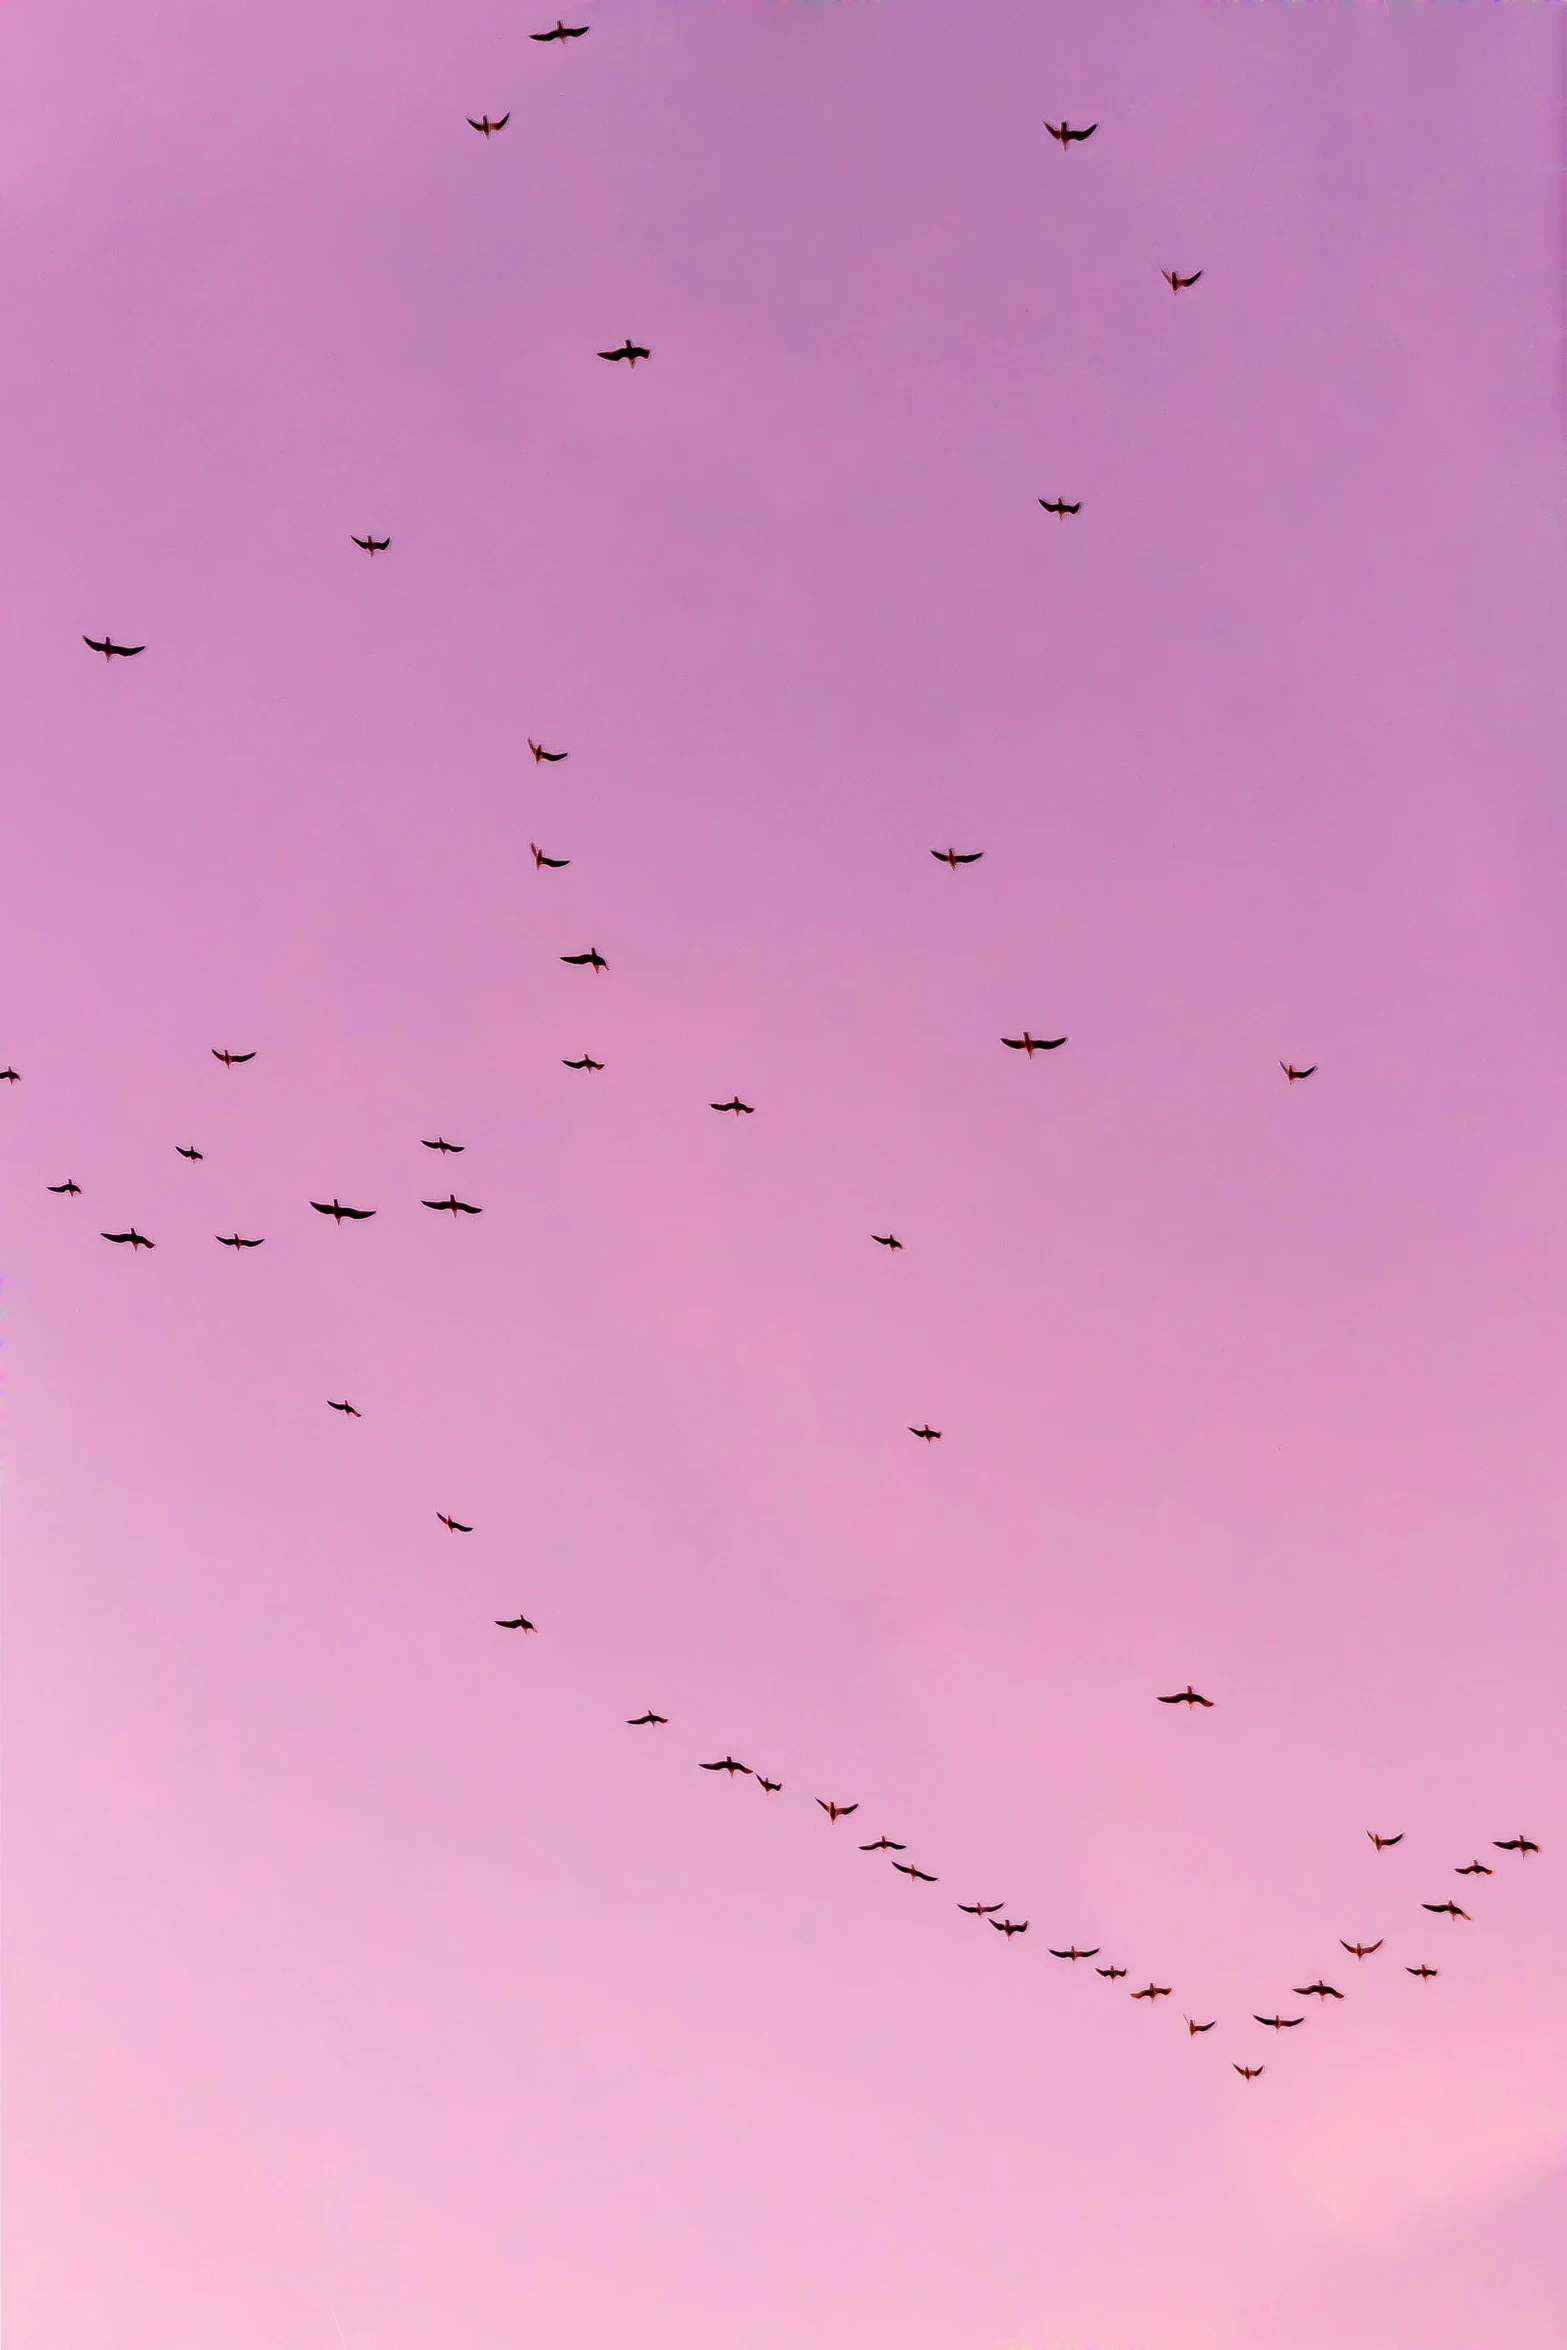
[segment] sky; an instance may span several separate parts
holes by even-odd
[[[3,1472],[8,2350],[1321,2350],[1547,2350],[1567,2302],[1563,1638],[1564,481],[1563,12],[1552,7],[1116,0],[589,0],[586,39],[537,47],[518,1],[58,0],[0,26],[7,793],[0,899]],[[1030,1925],[1007,1939],[957,1909],[980,1900]],[[728,1753],[783,1784],[698,1771]],[[879,1835],[939,1881],[894,1876]],[[1100,125],[1063,153],[1043,123]]]

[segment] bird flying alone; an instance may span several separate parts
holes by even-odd
[[[530,843],[530,850],[534,860],[536,869],[545,869],[558,870],[567,868],[571,861],[546,855],[536,844]]]
[[[754,1106],[744,1103],[737,1094],[728,1102],[714,1102],[709,1105],[715,1111],[721,1113],[731,1113],[737,1116],[754,1114]]]
[[[474,1216],[483,1212],[480,1207],[461,1201],[453,1193],[443,1200],[422,1200],[427,1209],[451,1213],[454,1220],[460,1214]]]
[[[1047,512],[1062,518],[1080,513],[1081,501],[1069,502],[1059,498],[1052,501],[1040,498],[1037,503]]]
[[[1036,1051],[1052,1051],[1063,1046],[1068,1039],[1064,1036],[1056,1039],[1034,1038],[1026,1029],[1019,1038],[1001,1038],[1002,1043],[1009,1049],[1024,1051],[1030,1059]]]
[[[377,1212],[344,1206],[335,1198],[329,1203],[310,1201],[315,1212],[331,1217],[339,1224],[344,1220],[370,1220]]]
[[[1384,1836],[1374,1831],[1367,1831],[1368,1836],[1378,1852],[1396,1845],[1403,1840],[1405,1831],[1392,1836]]]
[[[946,851],[934,849],[930,852],[935,860],[946,863],[954,872],[960,867],[982,860],[984,852],[958,852],[951,846]]]
[[[351,542],[373,556],[375,553],[388,550],[391,542],[389,537],[377,539],[372,535],[368,534],[362,538],[351,534]]]
[[[140,1248],[151,1249],[156,1245],[132,1227],[124,1232],[104,1232],[101,1236],[118,1245],[130,1245],[134,1254]]]
[[[628,336],[619,348],[598,352],[601,359],[614,362],[625,360],[633,369],[638,360],[649,360],[652,354],[647,347],[635,345]]]
[[[1158,1702],[1168,1705],[1185,1704],[1189,1710],[1195,1706],[1211,1709],[1215,1702],[1201,1695],[1189,1684],[1185,1690],[1168,1695],[1163,1695],[1158,1698]]]
[[[1156,2001],[1158,1997],[1170,1995],[1172,1987],[1158,1985],[1151,1981],[1147,1986],[1129,1995],[1135,2000]]]
[[[927,1425],[919,1427],[909,1426],[909,1432],[924,1441],[929,1442],[940,1440],[943,1433]]]
[[[826,1812],[830,1821],[835,1824],[838,1819],[854,1813],[859,1807],[858,1802],[846,1805],[842,1805],[826,1799],[816,1799],[820,1808]]]
[[[133,657],[144,650],[144,645],[132,646],[116,644],[107,634],[104,640],[94,640],[84,636],[83,641],[92,650],[103,655],[108,660]]]
[[[1086,127],[1074,129],[1064,118],[1060,125],[1053,125],[1046,121],[1045,126],[1053,138],[1066,150],[1070,144],[1084,141],[1092,136],[1098,127],[1097,122]]]
[[[497,1619],[493,1620],[498,1628],[518,1630],[528,1633],[536,1631],[537,1626],[523,1615],[513,1619]]]
[[[336,1401],[328,1399],[329,1408],[343,1415],[358,1418],[363,1415],[347,1400]]]
[[[913,1865],[898,1861],[893,1861],[892,1866],[913,1881],[932,1883],[939,1881],[937,1877]]]
[[[453,1516],[443,1512],[436,1513],[439,1522],[452,1532],[471,1533],[474,1529],[473,1525],[455,1520]]]
[[[486,115],[480,119],[468,118],[471,127],[480,132],[487,138],[505,127],[509,120],[509,109],[507,114],[494,121]]]
[[[1530,1853],[1538,1853],[1540,1849],[1539,1844],[1522,1835],[1505,1840],[1493,1840],[1494,1848],[1517,1852],[1521,1858]]]
[[[1203,274],[1202,270],[1184,276],[1172,270],[1161,270],[1162,275],[1175,293],[1195,285]]]
[[[47,1190],[54,1194],[75,1196],[80,1194],[81,1187],[70,1178],[61,1184],[46,1186]]]
[[[211,1048],[213,1057],[217,1059],[226,1067],[245,1064],[255,1059],[257,1053],[253,1050],[241,1053],[234,1053],[226,1049]]]
[[[556,27],[541,33],[534,33],[530,37],[533,41],[541,43],[560,43],[584,36],[590,29],[587,25],[577,26],[567,26],[563,20],[557,20]]]
[[[753,1775],[751,1768],[727,1755],[725,1757],[710,1763],[704,1763],[698,1766],[707,1771],[722,1771],[731,1776],[736,1774]]]
[[[264,1244],[262,1238],[249,1239],[241,1236],[236,1233],[229,1236],[215,1236],[220,1244],[232,1248],[237,1252],[246,1249],[251,1249]]]
[[[659,1715],[650,1709],[640,1717],[628,1718],[627,1726],[667,1726],[668,1718]]]
[[[528,745],[536,763],[558,763],[566,759],[570,754],[565,751],[552,751],[546,748],[540,743],[529,738]]]
[[[563,1060],[562,1066],[578,1071],[601,1071],[605,1065],[585,1053],[581,1058]]]
[[[1360,1960],[1380,1949],[1383,1945],[1385,1937],[1370,1945],[1341,1941],[1341,1945],[1346,1951]]]
[[[1299,1068],[1287,1062],[1281,1061],[1280,1066],[1291,1083],[1305,1080],[1316,1073],[1317,1065],[1313,1064],[1304,1068]]]
[[[564,955],[559,958],[563,963],[580,967],[592,967],[596,972],[606,970],[609,965],[594,946],[584,953]]]

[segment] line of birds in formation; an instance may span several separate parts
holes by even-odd
[[[1030,1930],[1030,1919],[1010,1917],[1003,1902],[958,1902],[959,1911],[989,1925],[1009,1942]],[[707,1773],[749,1777],[770,1797],[783,1791],[783,1785],[728,1754],[697,1766]],[[1000,1039],[1007,1048],[1031,1058],[1064,1047],[1067,1036],[1038,1037],[1025,1027],[1021,1035]],[[345,1205],[337,1197],[309,1202],[315,1212],[338,1223],[369,1221],[377,1211]],[[1044,125],[1064,152],[1094,136],[1099,124],[1074,127],[1064,120]],[[598,352],[600,359],[634,368],[653,353],[627,335],[620,346]],[[146,647],[117,643],[109,633],[82,641],[108,661],[136,657]],[[558,23],[529,37],[537,43],[561,44],[582,39],[591,27]],[[1161,1705],[1211,1710],[1215,1702],[1191,1686],[1159,1697]],[[1321,1977],[1294,1989],[1295,1998],[1342,2001],[1347,1994]],[[452,1192],[444,1199],[423,1199],[428,1210],[475,1217],[483,1210]],[[929,853],[954,871],[981,862],[984,851],[959,851],[950,846]],[[1073,1964],[1100,1958],[1102,1947],[1073,1944],[1049,1947],[1051,1956]],[[1080,514],[1083,501],[1059,496],[1037,500],[1042,509],[1061,520]],[[1537,1841],[1521,1834],[1493,1841],[1497,1849],[1525,1857],[1540,1851]],[[596,947],[559,958],[564,963],[604,972],[610,967]],[[856,1814],[860,1804],[814,1799],[832,1826]],[[912,1883],[936,1884],[939,1876],[895,1856],[890,1865]],[[1425,1912],[1468,1923],[1471,1914],[1451,1899],[1421,1904]],[[1151,1980],[1129,1996],[1151,2006],[1173,1994],[1173,1986]],[[135,1252],[155,1245],[134,1227],[102,1236]],[[1340,1939],[1343,1950],[1361,1963],[1384,1948],[1385,1935],[1370,1943]],[[392,538],[368,531],[351,542],[372,557],[390,551]],[[1306,2017],[1276,2013],[1252,2019],[1277,2033],[1301,2027]],[[467,118],[486,141],[509,125],[510,110],[498,118]],[[1204,272],[1161,271],[1173,294],[1194,287]],[[529,843],[536,870],[564,870],[572,863]],[[908,1847],[884,1834],[859,1847],[865,1853],[904,1854]],[[532,1635],[539,1627],[521,1612],[495,1621],[497,1628]],[[736,1095],[710,1105],[715,1112],[750,1117],[755,1108]],[[569,754],[528,739],[534,763],[561,763]],[[213,1048],[214,1057],[229,1069],[255,1060],[255,1053]],[[236,1252],[260,1247],[264,1241],[235,1233],[214,1237]],[[436,1518],[451,1534],[470,1535],[475,1525],[439,1510]],[[1279,1062],[1290,1085],[1314,1076],[1317,1066]],[[650,1709],[628,1721],[632,1728],[667,1726],[670,1718]],[[466,1147],[442,1136],[422,1142],[425,1148],[441,1154],[460,1154]],[[1404,1835],[1366,1831],[1378,1854],[1402,1843]],[[1492,1867],[1475,1858],[1454,1872],[1474,1879],[1494,1873]],[[604,1064],[586,1053],[562,1066],[584,1072],[602,1071]],[[1113,1963],[1095,1967],[1095,1974],[1113,1983],[1125,1979],[1128,1969]],[[352,1401],[328,1398],[329,1409],[347,1418],[363,1417]],[[1192,2038],[1212,2032],[1218,2019],[1187,2018]],[[1266,2066],[1234,2062],[1233,2069],[1248,2082],[1262,2077]],[[908,1431],[926,1444],[940,1440],[943,1432],[925,1423]],[[1423,1961],[1404,1970],[1423,1982],[1435,1979],[1439,1970]],[[902,1251],[904,1242],[891,1232],[871,1235],[888,1252]],[[71,1180],[46,1187],[53,1193],[79,1196],[81,1187]],[[205,1154],[192,1145],[176,1147],[183,1158],[198,1163]],[[19,1083],[19,1072],[7,1066],[0,1082]]]

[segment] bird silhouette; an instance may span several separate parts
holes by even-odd
[[[1127,1968],[1112,1966],[1094,1971],[1103,1978],[1112,1980],[1123,1979],[1127,1972]]]
[[[1015,1038],[1002,1037],[1001,1042],[1010,1049],[1024,1051],[1031,1060],[1036,1051],[1052,1051],[1061,1047],[1068,1039],[1064,1037],[1053,1039],[1035,1038],[1025,1029],[1021,1037]]]
[[[1090,138],[1098,127],[1097,122],[1083,128],[1074,129],[1064,118],[1060,125],[1053,125],[1046,121],[1045,126],[1053,138],[1066,150],[1070,144],[1080,142]]]
[[[945,863],[954,871],[959,867],[982,860],[984,852],[971,852],[961,853],[950,847],[944,851],[934,849],[930,852],[934,859]]]
[[[239,1236],[237,1232],[229,1236],[215,1236],[221,1245],[228,1246],[237,1252],[263,1245],[263,1238],[250,1239]]]
[[[1277,2031],[1288,2028],[1296,2028],[1304,2022],[1305,2018],[1286,2019],[1279,2015],[1270,2018],[1255,2013],[1254,2020]]]
[[[902,1843],[890,1839],[883,1835],[873,1842],[865,1844],[860,1847],[863,1852],[890,1851],[904,1851],[907,1847]]]
[[[0,1082],[16,1083],[20,1081],[20,1073],[8,1066],[5,1070],[0,1071]]]
[[[391,542],[389,537],[377,539],[372,535],[368,534],[362,538],[351,534],[352,543],[372,555],[377,552],[389,550]]]
[[[357,1418],[363,1416],[348,1400],[334,1401],[328,1398],[329,1408],[344,1415]]]
[[[1187,2024],[1189,2035],[1194,2036],[1211,2031],[1215,2026],[1216,2018],[1204,2023],[1199,2023],[1187,2016],[1184,2020]]]
[[[534,859],[536,869],[566,869],[572,861],[546,855],[536,844],[530,842],[530,850]]]
[[[152,1249],[155,1245],[133,1227],[123,1232],[104,1232],[101,1236],[118,1245],[130,1245],[134,1254],[140,1248]]]
[[[963,1914],[970,1914],[982,1919],[990,1917],[1004,1909],[1004,1903],[999,1902],[991,1904],[957,1904]]]
[[[1447,1914],[1455,1920],[1463,1920],[1469,1923],[1469,1914],[1453,1901],[1449,1900],[1441,1903],[1423,1903],[1422,1907],[1429,1912],[1435,1914]]]
[[[313,1201],[309,1202],[315,1211],[331,1217],[339,1224],[344,1220],[370,1220],[377,1212],[358,1209],[344,1206],[335,1198],[329,1203]]]
[[[1008,1938],[1028,1931],[1029,1921],[1013,1921],[1008,1918],[998,1918],[992,1917],[989,1921],[994,1929],[1001,1932]]]
[[[668,1719],[649,1709],[642,1716],[628,1719],[627,1726],[667,1726]]]
[[[888,1235],[872,1235],[874,1241],[891,1251],[901,1251],[905,1245],[890,1232]]]
[[[1091,1949],[1081,1949],[1075,1946],[1064,1949],[1051,1948],[1050,1954],[1062,1959],[1074,1961],[1098,1956],[1101,1946],[1095,1946]]]
[[[534,1632],[537,1628],[535,1624],[524,1616],[520,1615],[515,1619],[494,1619],[497,1628],[520,1630],[524,1632]]]
[[[455,1220],[458,1215],[476,1216],[483,1212],[480,1207],[461,1201],[453,1193],[443,1200],[434,1200],[426,1199],[421,1202],[426,1208],[440,1212],[449,1212]]]
[[[461,1154],[467,1147],[449,1141],[444,1138],[429,1140],[422,1138],[422,1146],[433,1151],[450,1154]]]
[[[1504,1840],[1493,1840],[1494,1848],[1518,1852],[1521,1858],[1530,1853],[1538,1853],[1540,1848],[1539,1844],[1522,1835]]]
[[[1316,1995],[1323,2000],[1331,1998],[1342,2001],[1345,1995],[1321,1978],[1309,1985],[1293,1987],[1296,1996]]]
[[[507,114],[494,121],[486,115],[480,119],[468,118],[471,127],[480,132],[487,138],[505,127],[509,120],[509,109]]]
[[[1406,1966],[1406,1971],[1413,1976],[1423,1979],[1434,1979],[1438,1975],[1439,1970],[1424,1964],[1417,1966]]]
[[[1316,1073],[1317,1064],[1304,1068],[1298,1068],[1287,1062],[1280,1061],[1280,1066],[1291,1083],[1304,1080]]]
[[[94,640],[84,636],[83,641],[89,648],[103,655],[108,661],[115,657],[126,658],[133,657],[144,650],[144,646],[132,646],[116,644],[107,634],[104,640]]]
[[[1392,1836],[1383,1836],[1374,1831],[1366,1831],[1377,1852],[1394,1846],[1403,1841],[1405,1831]]]
[[[939,1881],[937,1877],[913,1865],[894,1860],[891,1865],[913,1881],[932,1883]]]
[[[744,1103],[737,1094],[728,1102],[714,1102],[709,1105],[714,1111],[722,1113],[732,1113],[737,1116],[754,1114],[754,1106]]]
[[[1150,1980],[1149,1985],[1129,1995],[1135,2000],[1156,2001],[1158,1997],[1170,1995],[1172,1986],[1159,1986]]]
[[[1160,272],[1175,293],[1196,284],[1204,273],[1200,270],[1184,276],[1172,270],[1164,270]]]
[[[751,1768],[727,1755],[717,1761],[698,1765],[703,1769],[709,1771],[723,1771],[732,1777],[734,1774],[752,1775]]]
[[[1341,1947],[1360,1960],[1380,1949],[1385,1938],[1379,1938],[1376,1943],[1369,1945],[1341,1941]]]
[[[1455,1868],[1455,1873],[1466,1875],[1494,1874],[1494,1870],[1489,1865],[1481,1863],[1477,1859],[1466,1865]]]
[[[566,759],[570,754],[565,751],[550,751],[541,744],[529,738],[528,747],[532,753],[536,763],[557,763]]]
[[[914,1434],[918,1438],[927,1442],[940,1440],[942,1432],[927,1425],[919,1427],[909,1426],[909,1432]]]
[[[1210,1700],[1196,1692],[1190,1683],[1185,1690],[1169,1695],[1159,1697],[1158,1702],[1169,1705],[1184,1704],[1190,1709],[1194,1706],[1198,1706],[1211,1709],[1215,1701]]]
[[[605,1065],[585,1053],[582,1057],[574,1060],[564,1059],[562,1065],[570,1069],[581,1071],[601,1071]]]
[[[1261,2066],[1253,2068],[1237,2063],[1232,2066],[1243,2078],[1249,2081],[1262,2076],[1266,2068]]]
[[[211,1048],[213,1056],[227,1067],[245,1064],[255,1059],[256,1055],[254,1050],[242,1053],[234,1053],[225,1049]]]
[[[543,43],[553,43],[562,42],[584,36],[590,30],[588,26],[567,26],[563,20],[558,20],[556,27],[545,32],[529,35],[533,41]]]
[[[80,1194],[81,1187],[72,1180],[68,1178],[64,1183],[47,1186],[46,1189],[52,1193],[75,1196]]]
[[[178,1155],[193,1163],[202,1161],[205,1155],[196,1146],[175,1146]]]
[[[638,360],[648,360],[651,356],[650,350],[646,347],[635,345],[628,336],[622,346],[616,349],[598,352],[601,359],[618,362],[623,360],[629,363],[633,371]]]
[[[828,1815],[830,1822],[835,1823],[840,1818],[854,1813],[859,1807],[858,1802],[844,1805],[825,1799],[816,1799],[820,1808]]]
[[[596,972],[608,969],[606,958],[605,960],[594,946],[584,953],[560,956],[560,960],[564,963],[576,966],[591,966]]]
[[[1080,512],[1081,501],[1069,502],[1059,497],[1053,501],[1040,498],[1038,502],[1042,509],[1058,517],[1075,515]]]
[[[471,1533],[474,1529],[472,1524],[459,1521],[447,1513],[438,1511],[436,1514],[439,1521],[451,1532]]]
[[[765,1792],[769,1794],[782,1791],[782,1782],[773,1782],[758,1773],[756,1774],[758,1786]]]

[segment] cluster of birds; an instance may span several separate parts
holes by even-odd
[[[1012,1916],[1002,1900],[958,1901],[958,1911],[990,1927],[1009,1942],[1030,1932],[1030,1918]],[[907,1845],[883,1833],[858,1847],[866,1855],[887,1855],[893,1868],[913,1885],[937,1885],[942,1877],[906,1858]],[[750,1779],[769,1797],[783,1793],[785,1784],[727,1753],[696,1767],[731,1780]],[[1065,1035],[1036,1035],[1027,1029],[1000,1039],[1005,1048],[1028,1058],[1058,1051],[1069,1041]],[[336,1224],[368,1222],[378,1211],[345,1203],[337,1196],[309,1201],[312,1211]],[[449,1190],[447,1197],[422,1198],[424,1209],[458,1218],[480,1216],[483,1208]],[[1296,2001],[1343,2002],[1348,1994],[1319,1974],[1315,1980],[1292,1987]],[[146,646],[117,642],[109,633],[82,641],[109,663],[139,656]],[[652,358],[651,349],[626,336],[620,345],[597,353],[602,360],[634,367]],[[1066,119],[1045,126],[1064,152],[1096,135],[1098,123],[1074,128]],[[1157,1698],[1162,1706],[1211,1711],[1215,1701],[1189,1685]],[[553,28],[529,36],[536,43],[564,45],[585,38],[591,27],[558,21]],[[929,853],[953,872],[980,863],[985,852],[948,846]],[[1276,2034],[1300,2029],[1307,2016],[1252,2011],[1252,2021]],[[816,1796],[815,1801],[832,1828],[858,1813],[859,1803]],[[1072,1965],[1104,1957],[1102,1945],[1079,1946],[1048,1946],[1050,1956]],[[597,947],[561,955],[560,962],[601,974],[610,966]],[[156,1245],[133,1225],[101,1235],[135,1254]],[[1128,1995],[1154,2009],[1175,1987],[1151,1978]],[[1386,1934],[1371,1942],[1340,1938],[1340,1947],[1360,1964],[1384,1949]],[[1420,1904],[1426,1914],[1469,1923],[1471,1914],[1450,1898]],[[1080,514],[1082,501],[1058,496],[1037,501],[1045,511],[1062,520]],[[1494,1841],[1496,1849],[1525,1857],[1539,1852],[1538,1842],[1520,1834]],[[392,538],[369,531],[350,540],[372,558],[391,550]],[[749,1119],[756,1107],[736,1094],[709,1105],[714,1112]],[[217,1243],[238,1253],[264,1246],[264,1235],[216,1234]],[[493,1621],[502,1631],[536,1634],[538,1625],[522,1611]],[[213,1057],[230,1071],[256,1059],[255,1050],[237,1051],[212,1047]],[[486,141],[508,127],[510,110],[498,117],[467,118]],[[572,863],[529,843],[536,871],[561,871]],[[569,754],[529,738],[528,747],[536,764],[562,762]],[[462,1154],[465,1146],[441,1135],[422,1140],[422,1147],[441,1156]],[[1161,272],[1175,294],[1196,286],[1204,272]],[[470,1536],[476,1527],[445,1509],[435,1518],[452,1535]],[[627,1722],[634,1730],[666,1727],[670,1718],[650,1708]],[[1316,1063],[1301,1067],[1286,1059],[1279,1064],[1291,1086],[1316,1074]],[[1128,1968],[1112,1961],[1094,1966],[1094,1974],[1112,1984],[1126,1980]],[[1440,1972],[1424,1958],[1404,1964],[1407,1975],[1428,1983]],[[601,1072],[606,1064],[586,1052],[562,1065],[576,1072]],[[1366,1831],[1378,1855],[1403,1843],[1403,1835]],[[941,1440],[943,1431],[926,1422],[908,1427],[914,1438],[928,1445]],[[1474,1858],[1454,1872],[1474,1880],[1493,1874],[1492,1866]],[[1265,2065],[1234,2060],[1233,2070],[1249,2083],[1263,2077]],[[1212,2033],[1219,2019],[1185,2017],[1192,2038]],[[870,1235],[888,1253],[902,1251],[905,1243],[891,1230]],[[344,1420],[363,1416],[347,1396],[326,1401]],[[45,1187],[58,1195],[81,1197],[81,1185],[71,1178]],[[189,1163],[200,1163],[205,1155],[194,1143],[174,1146]],[[18,1084],[21,1073],[7,1066],[0,1082]]]

